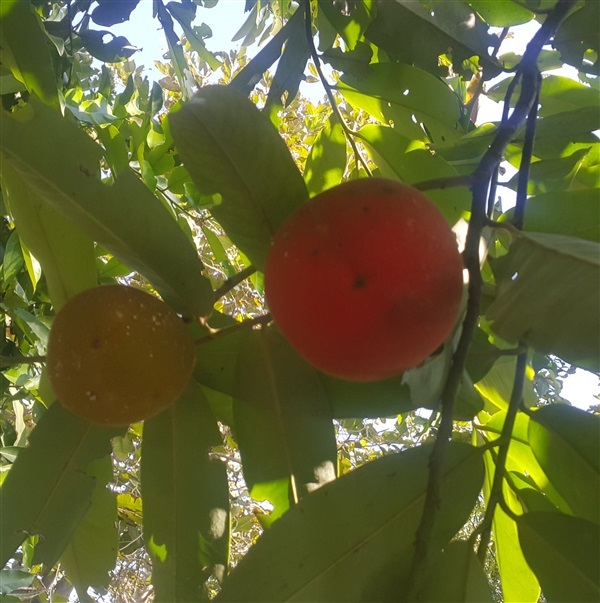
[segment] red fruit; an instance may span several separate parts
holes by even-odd
[[[300,354],[321,371],[342,378],[358,381],[372,381],[394,376],[421,363],[442,344],[452,330],[458,315],[463,285],[463,266],[455,238],[445,218],[435,205],[418,190],[395,181],[375,178],[345,182],[316,196],[295,212],[277,232],[267,258],[265,273],[266,299],[273,317],[283,333]]]

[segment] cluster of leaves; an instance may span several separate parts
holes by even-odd
[[[239,54],[210,53],[203,42],[210,30],[194,24],[197,8],[215,6],[214,0],[152,3],[171,55],[160,82],[150,85],[131,59],[135,51],[126,39],[98,29],[128,20],[138,1],[5,2],[0,9],[1,63],[2,307],[3,311],[1,444],[0,589],[12,601],[53,587],[55,600],[69,583],[85,601],[87,589],[105,590],[110,572],[137,576],[116,598],[132,600],[152,582],[156,601],[345,600],[492,600],[484,568],[492,551],[504,600],[596,600],[600,592],[598,573],[600,450],[598,416],[556,403],[559,390],[545,390],[542,409],[535,391],[561,358],[571,365],[600,372],[598,155],[597,2],[379,2],[368,0],[296,3],[260,0],[246,2],[247,18],[236,37],[245,41]],[[538,62],[543,71],[567,64],[577,68],[580,81],[548,73],[541,79],[535,148],[522,121],[501,151],[520,172],[504,185],[526,200],[524,224],[492,202],[482,241],[483,300],[468,353],[457,375],[455,349],[461,330],[427,363],[396,378],[369,384],[348,383],[319,373],[296,355],[264,312],[261,274],[273,232],[307,198],[348,178],[373,173],[425,188],[461,238],[476,212],[468,185],[509,121],[476,126],[472,121],[486,81],[521,64],[522,57],[498,55],[501,41],[511,27],[535,19],[551,22],[558,10],[566,15]],[[56,403],[43,373],[43,358],[53,314],[74,294],[97,284],[128,281],[156,292],[190,320],[199,345],[193,384],[174,408],[129,430],[95,427],[73,416]],[[452,437],[435,480],[428,478],[446,384],[458,380]],[[511,105],[534,79],[528,74],[492,85],[486,95]],[[322,80],[329,103],[317,107],[297,95],[303,80]],[[427,538],[420,533],[433,482],[441,502]],[[377,417],[398,417],[393,431],[377,429]],[[222,85],[206,85],[205,78],[220,68]],[[257,40],[263,47],[251,60],[244,49]],[[324,62],[333,70],[333,85],[323,79]],[[416,562],[415,539],[428,554]]]

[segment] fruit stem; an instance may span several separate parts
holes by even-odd
[[[213,329],[207,325],[203,325],[209,330],[209,335],[193,341],[196,346],[204,345],[212,342],[216,339],[243,331],[251,329],[256,326],[265,326],[272,321],[272,316],[269,313],[243,321],[231,326],[218,329]]]

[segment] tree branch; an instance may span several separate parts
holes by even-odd
[[[354,137],[356,133],[349,128],[342,116],[334,96],[332,88],[326,79],[321,68],[321,62],[315,46],[312,31],[312,19],[310,5],[310,0],[304,0],[305,18],[306,33],[310,54],[332,109],[334,117],[341,125],[347,139],[354,152],[356,161],[362,165],[368,175],[372,177],[372,173],[368,165],[360,153]]]
[[[441,397],[442,416],[435,444],[430,457],[427,489],[422,516],[416,535],[414,557],[408,580],[405,599],[409,601],[419,600],[423,577],[427,568],[429,546],[437,512],[441,503],[440,489],[447,446],[452,436],[454,404],[464,371],[467,356],[479,317],[482,283],[480,267],[479,246],[483,228],[487,222],[486,208],[491,182],[499,166],[507,146],[524,123],[536,100],[539,88],[539,80],[537,76],[537,60],[544,44],[553,36],[561,22],[577,0],[559,0],[545,22],[529,43],[517,73],[522,77],[521,93],[512,114],[503,120],[493,141],[481,160],[473,175],[471,217],[463,257],[469,276],[467,309],[462,327],[462,333],[455,352],[446,384]],[[513,393],[516,398],[519,390],[516,377]],[[522,364],[525,354],[520,354],[518,366]]]

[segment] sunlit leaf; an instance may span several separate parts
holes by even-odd
[[[2,40],[0,51],[0,62],[11,70],[13,76],[27,87],[27,90],[36,94],[46,103],[58,108],[59,102],[57,83],[45,33],[39,18],[31,3],[18,0],[3,0],[0,9],[0,32]]]
[[[354,49],[372,19],[373,4],[373,0],[367,0],[360,2],[325,2],[319,3],[319,13],[322,13],[332,26],[342,38],[350,50]]]
[[[574,514],[591,521],[600,522],[600,418],[577,408],[553,405],[540,409],[531,416],[528,435],[531,448],[541,466],[553,484],[570,506]]]
[[[500,585],[504,601],[517,601],[521,603],[537,603],[541,591],[536,576],[527,563],[519,545],[517,526],[514,520],[505,513],[501,507],[497,507],[494,514],[492,528],[495,547],[495,557],[500,576]],[[492,459],[491,453],[487,452],[484,456],[486,471],[484,486],[484,494],[488,499],[495,470],[495,464]]]
[[[430,180],[456,177],[459,173],[439,155],[432,155],[423,143],[405,137],[394,128],[370,124],[360,129],[358,136],[367,143],[367,147],[373,160],[379,168],[382,176],[400,180],[408,184],[415,184]],[[471,200],[471,194],[467,189],[455,188],[427,190],[425,193],[438,207],[452,226],[470,208]]]
[[[497,27],[509,27],[529,22],[534,18],[535,14],[522,5],[512,0],[494,0],[494,2],[488,2],[484,0],[469,0],[468,4],[474,9],[491,25]]]
[[[432,75],[418,68],[398,63],[378,63],[369,65],[368,70],[358,76],[344,74],[336,87],[350,103],[366,111],[385,124],[391,124],[404,136],[412,140],[426,140],[430,137],[432,142],[439,144],[447,144],[458,138],[457,122],[460,116],[460,101],[448,86]]]
[[[307,159],[304,175],[310,197],[341,183],[346,162],[346,139],[341,124],[336,120],[330,118],[318,135]]]

